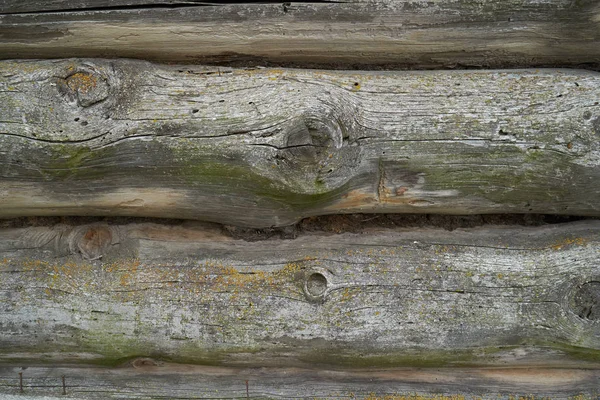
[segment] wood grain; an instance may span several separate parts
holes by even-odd
[[[448,231],[433,229],[405,230],[376,230],[366,234],[305,233],[292,240],[272,239],[254,242],[231,238],[218,227],[193,223],[163,225],[146,223],[119,225],[97,223],[86,225],[61,225],[6,229],[0,230],[0,361],[6,365],[81,363],[117,364],[134,357],[150,357],[158,360],[209,365],[258,367],[263,366],[359,368],[364,367],[484,366],[599,367],[600,355],[600,318],[598,311],[600,272],[600,220],[537,227],[486,227]]]
[[[405,369],[351,370],[283,368],[227,368],[170,364],[146,358],[136,360],[117,368],[79,367],[0,367],[0,392],[5,400],[53,400],[72,398],[85,400],[115,398],[140,399],[189,399],[208,398],[231,399],[307,399],[438,400],[538,398],[590,400],[597,398],[600,370],[591,370],[522,368],[446,369]],[[23,374],[23,394],[19,391],[18,372]],[[66,384],[66,396],[62,394],[62,376]]]
[[[293,63],[305,66],[311,64],[339,67],[366,65],[420,68],[565,66],[598,64],[600,60],[600,7],[596,0],[511,0],[491,2],[486,0],[396,0],[254,4],[250,3],[221,4],[217,1],[200,4],[190,1],[125,0],[113,1],[70,0],[36,1],[2,0],[0,4],[0,58],[125,57],[167,61],[225,63]]]
[[[0,217],[35,215],[116,215],[197,219],[254,227],[285,226],[312,215],[359,212],[475,214],[482,213],[531,213],[600,216],[600,166],[600,74],[576,70],[537,70],[414,72],[342,72],[311,70],[242,69],[171,66],[124,60],[56,60],[52,61],[7,61],[0,63],[0,201]]]

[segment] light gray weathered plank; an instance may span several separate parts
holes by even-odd
[[[292,240],[272,239],[252,243],[230,237],[219,228],[191,223],[173,225],[141,224],[109,225],[102,223],[73,226],[65,224],[0,230],[0,362],[11,365],[72,362],[113,364],[134,357],[229,366],[335,366],[339,367],[458,366],[524,366],[597,367],[600,357],[600,220],[536,227],[477,228],[449,232],[435,229],[374,231],[369,234],[344,234],[304,233]]]
[[[126,60],[59,60],[22,62],[7,61],[0,63],[0,217],[35,215],[111,215],[189,218],[256,227],[284,226],[311,215],[358,212],[441,213],[462,214],[495,213],[539,213],[594,216],[600,214],[600,105],[600,75],[594,72],[574,70],[538,70],[415,72],[341,72],[310,70],[249,69],[169,66]]]

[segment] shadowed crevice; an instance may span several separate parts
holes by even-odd
[[[146,218],[130,217],[102,217],[80,216],[56,217],[25,217],[0,220],[0,229],[7,228],[18,228],[48,226],[63,224],[74,226],[99,223],[111,225],[122,225],[132,223],[154,223],[171,226],[179,226],[192,224],[219,230],[225,235],[238,239],[249,241],[259,241],[273,238],[292,239],[303,233],[323,233],[332,234],[355,233],[368,233],[378,229],[416,229],[433,228],[451,231],[486,226],[515,226],[532,227],[568,223],[578,221],[599,219],[590,217],[535,214],[497,214],[463,215],[415,214],[339,214],[305,218],[296,224],[284,227],[258,229],[214,223],[175,219]]]

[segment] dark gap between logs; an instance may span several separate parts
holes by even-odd
[[[154,223],[175,226],[179,225],[198,224],[213,228],[220,228],[223,234],[238,239],[249,241],[259,241],[273,238],[286,239],[293,239],[304,232],[319,232],[332,234],[353,233],[367,233],[375,229],[437,228],[449,231],[486,226],[517,226],[532,227],[555,224],[559,224],[585,220],[594,220],[599,218],[589,217],[540,214],[498,214],[464,215],[414,214],[338,214],[305,218],[293,226],[257,229],[197,221],[173,219],[122,217],[26,217],[0,220],[0,228],[20,228],[36,226],[49,226],[58,224],[81,225],[101,222],[111,225],[119,225],[131,223]]]

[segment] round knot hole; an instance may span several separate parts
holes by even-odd
[[[309,300],[314,301],[322,301],[326,294],[328,286],[328,281],[326,277],[322,273],[318,272],[313,272],[306,277],[304,290],[306,295]]]
[[[595,321],[600,319],[600,281],[589,281],[579,286],[574,292],[572,299],[572,304],[573,312],[581,318],[581,319]]]

